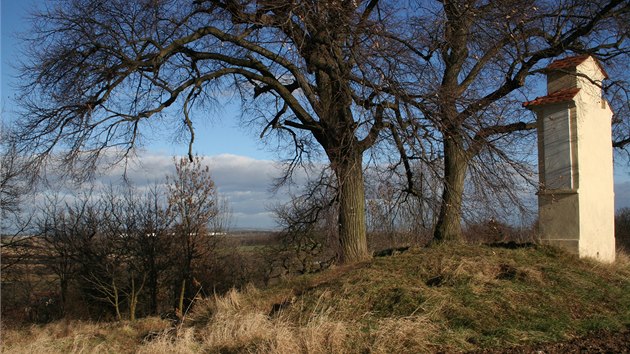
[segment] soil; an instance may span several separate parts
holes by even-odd
[[[571,353],[609,353],[613,354],[630,353],[630,328],[620,332],[598,331],[583,337],[575,338],[567,341],[532,345],[526,345],[509,348],[476,351],[472,353],[486,353],[490,354],[499,353],[525,353],[548,354]]]

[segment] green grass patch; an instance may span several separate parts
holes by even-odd
[[[340,267],[311,277],[289,282],[263,292],[272,293],[290,288],[298,306],[288,306],[283,310],[288,318],[304,318],[326,309],[328,316],[337,321],[358,322],[363,332],[371,333],[377,331],[381,319],[425,318],[440,330],[433,334],[433,339],[440,347],[461,350],[510,346],[560,340],[598,330],[619,330],[630,323],[630,266],[626,263],[602,265],[590,260],[583,260],[557,249],[541,246],[513,249],[496,248],[485,246],[444,244],[424,249],[411,250],[399,255],[376,258],[370,262],[350,267]]]
[[[137,327],[140,322],[116,330],[116,324],[83,326],[79,328],[51,324],[38,329],[33,343],[23,344],[25,336],[17,332],[8,332],[2,345],[3,352],[25,347],[24,352],[52,352],[79,347],[89,352],[276,352],[280,353],[435,352],[452,352],[559,341],[593,332],[622,330],[630,325],[630,261],[623,257],[612,266],[581,259],[557,249],[539,246],[511,249],[470,245],[442,244],[347,266],[337,266],[322,272],[293,278],[264,289],[250,288],[241,292],[233,291],[223,296],[200,301],[186,323],[177,333],[160,337],[149,343],[139,340],[154,323]]]

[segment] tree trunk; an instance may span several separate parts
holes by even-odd
[[[339,235],[341,250],[339,257],[340,263],[353,263],[367,260],[371,258],[367,245],[365,211],[365,192],[364,179],[362,167],[362,152],[355,152],[341,157],[339,161],[332,161],[335,167],[335,171],[339,182]]]
[[[66,313],[66,308],[68,289],[68,281],[67,277],[63,276],[61,277],[60,278],[60,294],[61,306],[62,314],[65,315]]]
[[[120,311],[119,295],[117,286],[114,279],[112,279],[113,299],[112,304],[114,307],[116,315],[116,320],[121,322],[122,318]]]
[[[136,314],[137,296],[135,284],[135,280],[132,275],[131,282],[131,292],[128,300],[129,302],[129,320],[131,321],[135,321],[136,319]]]
[[[136,288],[136,283],[134,278],[132,275],[131,282],[131,292],[129,298],[129,317],[130,321],[136,321],[136,313],[139,295],[143,289],[146,282],[146,274],[147,273],[143,274],[142,282],[138,288]]]
[[[155,270],[155,265],[152,265],[152,268],[149,274],[149,278],[148,282],[150,297],[150,314],[157,315],[158,311],[158,276]]]
[[[461,141],[452,137],[447,137],[444,142],[444,186],[441,201],[441,205],[434,235],[434,240],[438,242],[459,242],[463,241],[463,237],[461,225],[462,217],[462,203],[465,179],[469,161]]]
[[[177,307],[178,315],[182,317],[183,319],[184,313],[184,303],[186,288],[186,279],[185,277],[182,281],[179,295],[178,299],[178,303]]]

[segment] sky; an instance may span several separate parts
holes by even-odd
[[[196,127],[199,137],[195,145],[195,153],[207,155],[216,155],[228,153],[262,159],[269,159],[274,158],[275,154],[266,150],[262,144],[257,141],[255,132],[249,131],[239,126],[239,114],[235,106],[226,106],[215,113],[225,119],[214,119],[210,122],[200,124]],[[40,6],[45,0],[0,0],[1,10],[1,56],[2,64],[1,71],[2,81],[1,79],[2,106],[7,115],[11,115],[12,99],[15,93],[15,87],[18,82],[15,77],[18,73],[14,67],[20,54],[18,49],[19,43],[18,34],[28,30],[29,23],[26,19],[30,10],[36,6]],[[160,141],[156,142],[148,142],[146,147],[152,151],[158,151],[171,155],[181,155],[187,153],[187,147],[185,143],[175,143],[168,141]]]
[[[257,136],[259,132],[249,130],[240,126],[239,112],[235,105],[226,105],[215,114],[223,119],[212,119],[196,127],[196,142],[194,148],[195,153],[207,157],[216,184],[220,193],[227,197],[233,212],[233,225],[237,228],[271,229],[277,226],[269,207],[273,204],[287,200],[286,194],[270,192],[270,187],[275,177],[279,176],[280,172],[276,154],[263,146]],[[2,119],[5,123],[15,118],[14,101],[17,71],[14,66],[19,56],[17,34],[28,30],[28,23],[25,19],[29,10],[35,6],[41,6],[44,0],[0,0],[1,60],[1,84],[0,88]],[[185,142],[176,143],[164,138],[148,142],[141,154],[142,165],[134,171],[132,180],[139,185],[163,178],[165,171],[172,167],[172,156],[187,154],[187,146]],[[615,192],[616,208],[630,207],[630,169],[627,162],[615,164]],[[119,170],[115,169],[100,177],[104,180],[112,180],[120,177]]]
[[[230,212],[229,226],[233,229],[250,229],[271,230],[278,228],[272,210],[279,203],[288,201],[286,188],[278,193],[273,193],[270,187],[275,179],[280,176],[281,172],[277,162],[234,154],[218,154],[203,157],[203,163],[209,166],[216,187],[221,199],[227,199]],[[82,192],[92,191],[93,197],[106,192],[109,186],[116,186],[125,184],[124,176],[139,194],[146,192],[156,184],[164,184],[166,175],[175,176],[174,160],[172,156],[159,152],[146,151],[142,154],[142,158],[132,162],[126,166],[122,164],[100,171],[93,180],[78,186],[69,181],[65,183],[56,181],[54,171],[47,174],[52,181],[53,187],[38,192],[29,199],[27,203],[42,205],[51,193],[59,193],[64,202],[72,203],[74,197],[80,196]],[[298,172],[297,179],[303,181],[303,174]]]
[[[212,119],[196,126],[196,139],[193,152],[199,155],[206,156],[212,172],[213,178],[220,194],[227,198],[232,210],[232,223],[235,228],[272,229],[277,227],[275,219],[269,209],[276,203],[287,201],[286,192],[272,193],[271,188],[274,178],[279,177],[281,171],[277,159],[277,154],[264,146],[257,137],[259,132],[240,126],[240,114],[234,105],[228,105],[215,112],[223,119]],[[2,121],[7,122],[16,117],[13,111],[17,71],[14,66],[19,55],[17,33],[28,30],[28,23],[25,19],[30,9],[43,2],[39,0],[0,0],[1,48],[1,75]],[[172,171],[172,156],[181,156],[187,153],[187,143],[183,142],[177,143],[164,138],[156,141],[149,140],[140,154],[141,166],[137,166],[130,176],[130,180],[135,184],[140,185],[164,178],[165,172]],[[121,169],[114,169],[101,176],[100,182],[121,180]]]

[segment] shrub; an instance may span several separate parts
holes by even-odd
[[[618,249],[622,249],[626,251],[630,251],[630,208],[626,207],[617,211],[615,218],[615,229],[616,245]]]

